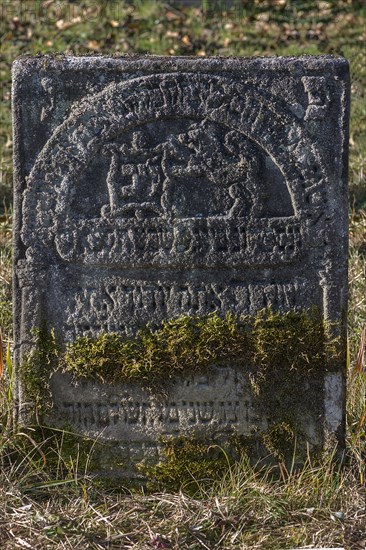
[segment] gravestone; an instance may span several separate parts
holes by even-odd
[[[347,306],[347,155],[349,92],[347,61],[329,56],[294,58],[184,58],[144,56],[114,58],[110,57],[22,57],[13,64],[13,98],[15,165],[15,279],[15,360],[17,368],[16,409],[20,422],[31,422],[35,415],[33,398],[23,374],[24,364],[35,347],[34,331],[45,326],[63,347],[81,337],[113,332],[131,338],[148,324],[158,328],[164,320],[187,316],[255,314],[267,307],[283,312],[317,307],[341,334]],[[53,403],[46,422],[110,442],[116,462],[128,464],[159,456],[159,436],[207,433],[214,441],[233,433],[246,436],[267,431],[272,420],[257,407],[247,373],[228,364],[198,376],[180,376],[163,398],[137,384],[109,383],[88,379],[74,380],[58,369],[49,380]],[[314,382],[300,387],[310,406],[299,400],[299,422],[310,446],[324,445],[329,433],[343,446],[345,389],[343,357]]]

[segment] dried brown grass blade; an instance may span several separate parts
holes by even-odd
[[[46,461],[46,457],[44,453],[40,448],[40,446],[36,443],[34,439],[26,433],[22,432],[18,432],[17,435],[19,436],[23,436],[27,438],[36,450],[40,455],[43,461],[43,464],[46,465],[47,459]]]
[[[366,345],[366,325],[362,330],[361,334],[359,347],[356,362],[353,373],[353,378],[355,378],[358,374],[362,372],[364,365],[365,343]]]
[[[366,413],[365,411],[361,418],[358,425],[358,430],[362,430],[361,429],[366,421]]]
[[[3,202],[4,212],[5,220],[8,225],[9,222],[9,214],[8,209],[4,198]]]
[[[2,332],[0,328],[0,380],[1,380],[3,375],[4,369],[4,362],[3,349],[3,345]]]

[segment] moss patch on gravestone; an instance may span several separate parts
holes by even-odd
[[[173,490],[181,488],[183,482],[187,491],[194,493],[198,487],[196,480],[220,480],[234,462],[250,455],[251,446],[260,446],[262,456],[271,455],[275,460],[288,464],[306,461],[306,437],[299,428],[298,417],[301,404],[311,399],[304,407],[321,407],[324,376],[342,350],[341,338],[334,336],[334,327],[324,319],[317,309],[279,313],[266,309],[253,316],[234,316],[230,314],[221,319],[216,313],[203,318],[187,316],[164,322],[157,330],[147,327],[132,338],[127,339],[115,333],[104,333],[94,338],[79,338],[62,350],[58,345],[53,331],[41,330],[36,333],[37,346],[21,370],[23,386],[37,407],[37,419],[50,411],[52,399],[48,381],[55,370],[62,370],[72,374],[75,380],[92,379],[108,384],[123,382],[140,384],[153,394],[168,392],[170,383],[189,374],[210,373],[210,367],[229,364],[237,369],[244,369],[250,382],[256,405],[263,416],[272,418],[269,429],[248,435],[229,434],[226,441],[214,442],[209,433],[160,439],[161,459],[158,463],[142,462],[135,464],[137,476],[149,480],[148,488],[156,490],[163,487]],[[86,456],[89,467],[96,471],[109,470],[102,457],[103,449],[95,450]],[[303,391],[305,380],[319,388],[319,400],[312,390],[307,398]],[[77,448],[72,437],[72,448]]]
[[[183,316],[177,319],[163,322],[161,328],[155,329],[147,327],[133,338],[127,339],[115,333],[104,333],[97,337],[81,337],[69,345],[60,359],[60,365],[65,372],[69,372],[78,377],[95,378],[107,383],[122,382],[137,382],[143,385],[163,385],[174,378],[191,373],[205,372],[210,366],[223,364],[255,365],[256,370],[252,377],[253,390],[258,394],[265,390],[267,382],[279,373],[287,375],[306,376],[315,371],[324,371],[338,353],[338,340],[331,336],[331,329],[316,309],[304,312],[291,311],[283,314],[266,309],[253,316],[248,315],[236,316],[228,313],[223,319],[215,313],[204,317]]]
[[[201,495],[203,491],[212,489],[212,483],[221,483],[233,474],[235,465],[251,468],[249,459],[251,447],[259,444],[263,450],[263,461],[257,463],[256,468],[259,472],[266,463],[280,463],[292,469],[299,464],[304,464],[306,460],[306,454],[298,443],[302,437],[296,426],[287,421],[283,421],[273,425],[270,429],[261,434],[243,435],[232,434],[226,441],[216,445],[207,437],[185,436],[162,438],[160,442],[161,454],[161,459],[156,465],[143,461],[136,467],[146,481],[146,488],[150,491],[182,491],[194,497]],[[314,462],[322,456],[321,448],[312,454]],[[277,476],[277,469],[272,469],[273,475]]]
[[[60,350],[53,330],[49,331],[45,326],[33,332],[33,337],[35,341],[35,345],[22,364],[20,372],[22,386],[27,395],[29,400],[34,404],[37,417],[38,418],[48,411],[52,405],[51,393],[49,385],[49,379],[58,361]]]
[[[181,490],[193,496],[212,485],[212,482],[219,481],[226,475],[233,463],[233,449],[236,443],[230,440],[221,446],[212,444],[208,439],[181,436],[162,439],[160,445],[162,452],[162,460],[157,464],[147,464],[143,462],[136,466],[138,470],[147,481],[146,486],[148,490],[153,491],[165,490],[174,492]]]
[[[37,345],[21,369],[23,386],[29,396],[38,408],[38,414],[48,409],[50,395],[48,381],[53,371],[59,369],[72,374],[75,379],[86,378],[109,384],[120,382],[134,382],[155,393],[167,392],[170,382],[191,374],[207,373],[212,366],[229,364],[248,371],[253,393],[268,411],[276,407],[278,418],[291,413],[291,408],[299,402],[298,388],[305,379],[320,377],[331,367],[341,350],[340,338],[333,335],[333,328],[315,308],[309,311],[280,313],[268,309],[260,311],[256,316],[227,314],[223,319],[215,313],[204,317],[183,316],[177,319],[163,322],[160,328],[153,329],[148,326],[129,339],[115,333],[103,333],[96,337],[79,337],[62,351],[56,341],[53,331],[39,330],[36,335]]]

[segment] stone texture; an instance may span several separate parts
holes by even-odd
[[[148,323],[158,326],[162,320],[183,315],[205,315],[212,312],[255,313],[267,305],[282,311],[318,306],[328,319],[342,325],[347,305],[347,131],[349,102],[348,65],[344,59],[330,57],[227,59],[225,58],[114,57],[40,57],[17,59],[13,66],[13,97],[15,164],[15,359],[18,369],[33,346],[31,332],[44,324],[65,344],[78,336],[113,331],[130,336]],[[55,407],[49,421],[60,425],[65,421],[90,436],[104,430],[103,437],[121,448],[137,444],[141,456],[149,447],[155,449],[158,433],[184,433],[199,426],[250,434],[254,426],[264,429],[270,419],[259,418],[252,406],[248,383],[230,366],[206,379],[177,381],[163,408],[137,387],[110,387],[88,381],[74,386],[64,374],[53,375],[51,382]],[[309,440],[315,445],[327,430],[342,440],[344,427],[344,366],[341,361],[324,379],[324,413],[321,423],[311,417],[304,424]],[[15,406],[21,419],[28,419],[32,406],[18,381]]]

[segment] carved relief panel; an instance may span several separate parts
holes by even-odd
[[[162,320],[184,315],[255,313],[266,306],[282,311],[318,306],[327,318],[340,322],[346,303],[347,210],[346,197],[347,68],[344,61],[328,58],[248,60],[149,58],[71,58],[48,60],[46,66],[37,58],[21,60],[14,63],[14,106],[16,161],[15,293],[17,360],[29,350],[29,333],[46,321],[63,344],[79,336],[111,331],[131,336],[148,323],[158,326]],[[85,412],[85,431],[102,420],[96,404],[61,402],[56,394],[57,407],[74,423],[82,407]],[[246,409],[234,390],[233,395],[205,400],[215,418],[223,418],[220,403],[230,402],[233,411]],[[110,397],[108,418],[124,418],[126,414]],[[177,389],[182,410],[188,411],[189,395]],[[186,416],[204,414],[194,406]],[[245,419],[245,413],[231,413],[233,417]],[[25,399],[19,387],[19,404]]]

